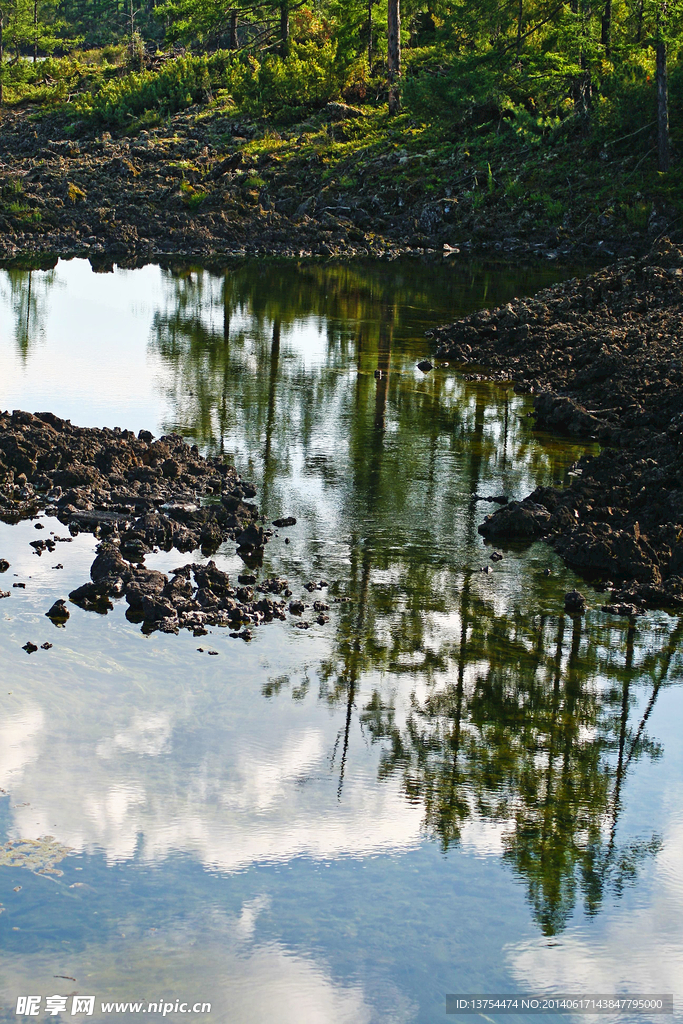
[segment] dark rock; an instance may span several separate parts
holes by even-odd
[[[142,593],[139,605],[146,623],[157,622],[164,619],[177,620],[177,614],[172,602],[167,598],[157,592]]]
[[[72,602],[85,610],[105,614],[114,607],[106,594],[95,583],[86,583],[76,589],[69,594],[69,598]]]
[[[26,588],[26,584],[22,582],[16,582],[14,583],[13,584],[13,588],[24,589]]]
[[[428,360],[422,360],[417,364],[417,368],[425,374],[429,372],[433,369],[433,364]]]
[[[325,111],[330,119],[334,121],[340,121],[359,118],[364,116],[364,110],[351,106],[341,102],[331,101],[326,104]]]
[[[279,528],[284,528],[296,525],[297,521],[295,517],[289,516],[287,517],[283,517],[273,521],[273,525]]]
[[[564,603],[565,611],[569,614],[582,614],[586,608],[586,600],[583,594],[575,590],[565,594]]]
[[[226,158],[218,163],[212,170],[210,177],[216,180],[228,173],[235,170],[243,164],[243,154],[240,152]]]
[[[526,498],[523,502],[511,502],[484,520],[478,527],[478,532],[488,539],[534,540],[544,535],[548,531],[550,515],[547,509]]]
[[[290,613],[296,615],[302,615],[306,607],[303,601],[297,600],[292,600],[289,605],[289,609]]]
[[[490,555],[490,559],[495,562],[497,562],[503,559],[503,554],[497,551],[495,551]]]
[[[47,650],[52,649],[53,645],[52,644],[48,642],[44,642],[44,643],[40,645],[42,650]]]
[[[131,579],[133,574],[130,565],[124,560],[118,547],[110,543],[103,543],[98,546],[96,557],[92,564],[90,571],[91,580],[96,583],[104,581],[113,581],[120,578],[127,580]]]
[[[33,643],[29,641],[21,648],[29,654],[31,654],[38,650],[38,646]]]
[[[10,591],[0,591],[0,599],[2,599],[10,597]]]
[[[10,567],[10,563],[4,559],[0,559],[0,573],[6,572]]]
[[[265,543],[265,538],[263,528],[252,523],[247,529],[240,533],[236,538],[236,543],[238,547],[262,547]]]
[[[634,604],[626,603],[620,603],[616,604],[611,604],[603,605],[601,610],[606,613],[628,617],[633,617],[637,615],[642,614],[642,610]]]
[[[252,585],[256,583],[256,576],[252,574],[239,574],[238,577],[238,582],[243,585],[248,586]]]
[[[55,625],[62,625],[70,618],[70,613],[68,608],[64,599],[58,599],[53,604],[49,610],[44,614],[52,620]]]
[[[558,396],[548,392],[538,394],[534,402],[537,426],[559,433],[580,437],[596,437],[605,423],[594,415],[589,413],[572,399],[566,396]]]

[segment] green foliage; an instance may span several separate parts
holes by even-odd
[[[180,185],[181,198],[185,206],[192,210],[198,209],[202,204],[206,198],[206,193],[202,190],[196,188],[187,181],[182,181]]]
[[[307,109],[320,106],[339,96],[345,80],[346,67],[338,59],[335,43],[325,42],[322,47],[307,41],[306,43],[292,43],[289,54],[283,59],[270,53],[260,61],[254,56],[234,65],[228,87],[235,103],[247,112],[253,114],[274,114],[282,116],[287,110],[295,117]]]
[[[205,56],[193,57],[181,57],[167,63],[157,72],[148,71],[134,72],[107,82],[96,92],[83,94],[75,98],[73,105],[77,112],[102,122],[122,126],[150,110],[169,114],[203,101],[210,96],[212,88],[225,77],[225,62],[218,56],[211,58]]]
[[[335,44],[326,41],[322,46],[308,42],[293,43],[286,59],[269,53],[260,60],[254,56],[234,55],[227,51],[220,51],[212,55],[186,56],[167,61],[159,71],[130,72],[120,77],[95,81],[93,90],[83,92],[74,98],[73,106],[79,115],[90,117],[100,122],[122,127],[152,111],[165,116],[194,105],[209,102],[219,90],[248,114],[298,114],[320,106],[339,96],[345,81],[347,69],[337,56]]]

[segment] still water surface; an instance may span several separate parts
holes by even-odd
[[[143,636],[118,604],[106,618],[73,607],[66,629],[55,629],[43,612],[87,578],[96,541],[83,535],[38,559],[29,546],[34,524],[0,525],[0,555],[12,563],[0,583],[26,582],[0,604],[0,843],[0,989],[4,1018],[13,1021],[17,995],[96,995],[95,1020],[127,1019],[100,1011],[101,1000],[210,1001],[211,1015],[171,1014],[166,1019],[233,1024],[362,1024],[482,1019],[445,1015],[445,994],[461,992],[673,992],[683,999],[683,789],[681,620],[655,613],[632,624],[600,613],[600,596],[581,584],[591,607],[584,619],[564,616],[562,595],[578,581],[543,545],[507,550],[495,565],[476,528],[490,508],[472,493],[523,496],[536,484],[564,481],[583,448],[533,432],[528,401],[507,387],[465,381],[449,368],[423,376],[414,366],[428,351],[423,331],[467,311],[537,289],[562,273],[413,264],[339,266],[244,264],[218,276],[200,269],[93,272],[86,261],[71,261],[49,272],[0,271],[0,407],[53,411],[79,424],[180,432],[208,453],[223,452],[258,488],[258,503],[268,519],[294,514],[299,522],[267,545],[263,573],[288,575],[296,595],[307,580],[327,579],[351,601],[332,608],[330,623],[303,631],[278,621],[257,630],[250,645],[214,629],[202,654],[191,634]],[[188,558],[164,553],[148,556],[147,565],[167,570]],[[234,573],[242,564],[229,545],[215,559]],[[29,657],[21,648],[26,640],[54,645]]]

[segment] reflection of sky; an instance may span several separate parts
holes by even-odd
[[[371,443],[375,403],[374,348],[363,352],[359,368],[335,344],[341,330],[312,315],[282,326],[274,473],[266,512],[297,515],[300,524],[266,548],[266,571],[288,574],[297,587],[311,575],[359,581],[367,566],[368,595],[363,626],[377,650],[376,662],[363,646],[342,786],[340,761],[347,708],[344,687],[339,702],[319,700],[320,664],[343,666],[349,650],[334,607],[331,624],[303,633],[277,622],[259,631],[249,647],[218,631],[198,640],[188,635],[143,637],[118,608],[104,619],[74,608],[66,630],[54,630],[43,611],[87,578],[95,541],[85,535],[39,559],[28,548],[34,526],[0,527],[0,554],[13,564],[1,587],[21,577],[28,587],[0,603],[0,788],[8,791],[5,831],[14,840],[50,835],[75,849],[64,868],[70,886],[78,862],[86,885],[126,883],[119,906],[106,912],[116,926],[58,964],[48,946],[24,949],[22,931],[54,913],[4,868],[0,936],[8,950],[4,998],[34,982],[50,992],[56,973],[96,978],[100,993],[128,999],[166,985],[179,995],[177,979],[191,974],[232,1022],[439,1020],[445,991],[548,987],[609,989],[633,977],[642,988],[672,987],[681,944],[673,932],[680,909],[680,802],[662,791],[662,762],[640,762],[629,777],[621,827],[629,837],[659,831],[664,846],[621,900],[606,903],[596,920],[585,920],[579,903],[567,930],[551,943],[539,937],[524,902],[524,889],[500,860],[515,814],[488,819],[471,792],[459,846],[444,855],[424,837],[424,807],[406,797],[399,774],[377,782],[382,745],[374,743],[358,717],[376,689],[394,706],[396,725],[407,730],[413,693],[419,703],[456,679],[463,575],[490,619],[528,624],[539,611],[556,618],[562,593],[576,582],[544,546],[507,554],[491,575],[478,572],[488,560],[475,529],[490,507],[469,502],[471,443],[478,412],[483,420],[479,491],[519,493],[568,463],[571,450],[540,446],[524,423],[525,400],[508,395],[508,450],[502,455],[504,392],[413,369],[424,342],[404,338],[394,353],[380,460]],[[0,302],[0,407],[49,408],[80,423],[193,429],[195,408],[191,371],[210,388],[210,368],[162,359],[153,342],[152,321],[175,310],[176,286],[155,268],[98,276],[76,260],[57,269],[62,284],[44,296],[44,331],[24,365],[14,349],[12,311]],[[236,371],[230,381],[231,424],[226,446],[261,484],[264,416],[257,384],[268,368],[270,322],[255,325],[246,305],[231,316]],[[615,681],[626,626],[599,620],[594,611],[580,650],[593,643],[599,668],[584,685],[598,690]],[[679,718],[676,691],[666,690],[647,731],[663,741],[670,786],[682,777],[671,723]],[[158,903],[174,920],[148,935],[136,902],[157,872],[166,880]],[[202,303],[187,310],[221,335],[221,283],[204,274]],[[634,665],[665,643],[670,621],[639,621]],[[469,700],[489,667],[481,651],[464,667],[463,690]],[[416,617],[422,622],[419,651],[402,637]],[[174,553],[149,556],[148,564],[169,570],[180,560]],[[191,886],[176,896],[182,883],[181,860],[198,871]],[[28,658],[20,648],[29,639],[55,646]],[[233,574],[241,563],[227,547],[216,560]],[[569,625],[559,670],[568,673]],[[281,690],[266,700],[263,690],[284,677]],[[372,961],[374,974],[360,968],[357,957]],[[198,653],[199,646],[218,650],[216,659]],[[55,935],[71,933],[55,919]]]
[[[42,342],[24,364],[13,346],[14,325],[9,302],[0,302],[0,347],[3,371],[0,386],[0,407],[5,408],[24,408],[33,411],[50,410],[80,425],[117,425],[137,430],[157,426],[160,410],[153,390],[154,368],[147,358],[146,343],[153,310],[162,293],[159,270],[153,267],[111,274],[93,274],[87,261],[75,260],[58,265],[55,286],[45,295]]]
[[[61,990],[97,992],[98,1002],[94,1019],[102,1019],[98,1001],[143,999],[211,1003],[211,1014],[172,1015],[168,1019],[198,1020],[237,1024],[262,1024],[274,1020],[287,1024],[368,1024],[379,1019],[361,983],[336,980],[324,959],[294,954],[282,942],[257,943],[254,934],[260,918],[269,908],[268,898],[262,894],[245,902],[236,914],[225,914],[216,909],[192,925],[166,932],[153,929],[135,943],[135,957],[130,959],[130,945],[122,956],[125,935],[87,952],[68,955],[69,970],[76,979]],[[0,982],[0,999],[9,1007],[16,1002],[15,992],[60,990],[60,981],[55,982],[53,960],[39,954],[29,954],[16,963],[12,957],[5,965],[11,972],[11,984]],[[386,1003],[387,1018],[399,1024],[415,1019],[415,1006],[397,989]],[[139,1019],[139,1015],[117,1014],[117,1019]],[[150,1014],[148,1020],[163,1019],[161,1014]]]

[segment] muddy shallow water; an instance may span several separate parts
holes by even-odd
[[[94,995],[94,1020],[134,1018],[102,1009],[103,1001],[211,1002],[211,1014],[170,1012],[168,1019],[222,1022],[444,1022],[447,992],[676,993],[681,1000],[683,861],[681,620],[657,612],[630,623],[599,612],[603,598],[581,582],[542,543],[492,559],[476,528],[492,506],[471,495],[525,496],[535,485],[563,481],[585,448],[533,432],[529,400],[500,385],[465,381],[448,368],[423,376],[414,365],[429,352],[423,331],[485,304],[490,306],[558,279],[558,268],[532,272],[397,263],[351,266],[244,264],[219,276],[197,269],[93,272],[85,261],[72,261],[47,272],[0,271],[0,407],[51,411],[78,424],[180,432],[208,454],[224,453],[258,489],[256,501],[268,520],[291,515],[298,521],[267,544],[261,575],[286,575],[298,595],[308,581],[329,581],[309,599],[349,598],[331,607],[329,623],[298,630],[293,617],[257,630],[248,644],[217,628],[205,637],[143,635],[118,601],[107,617],[73,607],[65,628],[56,628],[43,613],[87,578],[96,540],[83,534],[38,557],[28,543],[38,536],[69,534],[55,519],[0,526],[0,556],[11,563],[0,584],[11,596],[0,601],[0,944],[0,1004],[8,1021],[23,994],[64,995]],[[589,600],[585,618],[563,614],[563,593],[578,585]],[[214,558],[232,575],[244,568],[232,544]],[[180,562],[174,552],[148,555],[144,564],[168,571]]]

